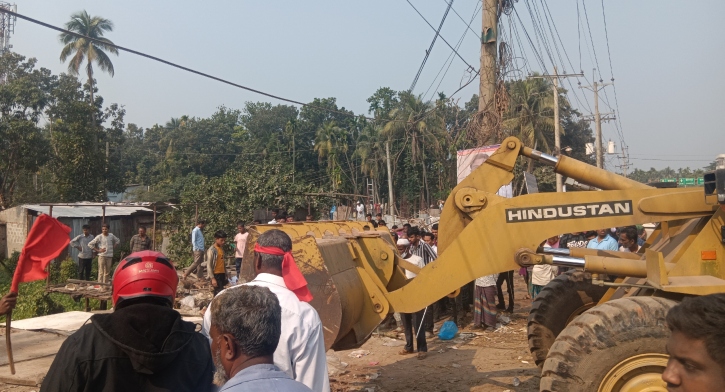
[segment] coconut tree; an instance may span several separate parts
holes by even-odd
[[[383,128],[381,135],[389,142],[395,138],[404,138],[410,147],[410,157],[413,165],[422,164],[422,181],[425,191],[425,196],[421,198],[428,204],[430,196],[425,159],[426,151],[439,151],[441,146],[440,141],[444,139],[445,125],[434,103],[430,101],[424,102],[421,96],[416,96],[409,92],[399,93],[400,101],[399,106],[390,112],[390,119]]]
[[[319,159],[327,158],[327,170],[331,180],[333,191],[337,191],[337,185],[341,183],[341,169],[339,161],[339,155],[347,152],[348,147],[347,136],[346,132],[333,121],[327,121],[317,129],[314,149],[319,155]]]
[[[94,63],[103,71],[114,77],[114,67],[107,53],[118,55],[118,50],[113,46],[113,42],[102,35],[113,30],[113,24],[110,20],[97,16],[91,16],[85,10],[71,15],[71,20],[66,23],[65,28],[69,31],[95,39],[91,40],[68,33],[60,33],[60,40],[64,45],[60,55],[61,63],[70,58],[67,70],[74,75],[78,75],[84,61],[86,61],[85,69],[89,84],[91,104],[94,104],[94,90],[93,67]]]
[[[540,149],[547,153],[551,151],[550,146],[550,139],[553,139],[553,131],[554,127],[553,114],[554,106],[553,93],[550,83],[543,79],[536,78],[513,82],[509,87],[510,105],[502,125],[506,134],[516,136],[527,146]]]

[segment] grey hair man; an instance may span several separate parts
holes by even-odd
[[[277,297],[267,287],[253,286],[243,286],[233,290],[226,290],[215,298],[211,305],[211,349],[215,367],[215,383],[223,385],[220,390],[229,392],[244,391],[274,391],[307,392],[312,391],[303,384],[294,380],[287,374],[274,365],[273,356],[280,340],[282,311]]]
[[[317,312],[309,303],[300,301],[295,293],[287,288],[282,271],[283,257],[255,251],[252,263],[256,277],[251,282],[231,287],[222,292],[233,291],[246,286],[259,286],[266,287],[277,296],[282,312],[280,341],[274,353],[274,364],[294,379],[301,382],[316,392],[329,392],[330,388],[325,351],[325,344],[321,320]],[[262,233],[257,239],[257,245],[266,248],[277,248],[285,252],[292,252],[292,239],[283,231],[274,229]],[[217,296],[205,313],[201,333],[210,338],[211,308],[216,300]]]

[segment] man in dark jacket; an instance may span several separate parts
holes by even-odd
[[[180,315],[171,307],[178,281],[175,269],[162,253],[150,251],[144,251],[131,254],[119,264],[113,278],[115,312],[108,314],[98,314],[91,317],[90,321],[66,340],[61,347],[41,387],[41,391],[212,391],[214,367],[207,338],[195,331],[195,324],[182,320]]]

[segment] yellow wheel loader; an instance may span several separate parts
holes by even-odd
[[[517,138],[506,138],[497,152],[451,191],[441,216],[437,260],[421,269],[400,258],[388,230],[377,231],[360,222],[306,222],[252,227],[249,242],[253,243],[261,232],[280,228],[293,238],[293,253],[315,297],[312,303],[322,318],[327,349],[349,349],[363,344],[382,320],[392,312],[415,313],[481,276],[543,263],[575,268],[579,271],[551,283],[567,286],[558,296],[581,298],[565,308],[553,299],[537,309],[540,328],[529,328],[529,340],[535,357],[543,366],[540,391],[665,391],[660,376],[666,365],[665,343],[668,333],[664,320],[667,310],[687,296],[725,292],[725,208],[725,162],[706,176],[705,188],[656,189],[564,156],[551,156],[523,146]],[[658,226],[639,254],[587,249],[539,249],[539,243],[555,234],[657,222]],[[519,155],[552,165],[556,172],[600,191],[557,193],[542,193],[506,198],[496,195],[499,188],[513,180],[513,168]],[[247,246],[249,254],[244,259],[242,277],[252,279],[252,246]],[[414,279],[406,279],[404,269],[419,273]]]

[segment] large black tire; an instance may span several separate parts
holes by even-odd
[[[543,368],[540,391],[544,392],[565,391],[597,392],[605,377],[609,383],[613,380],[610,371],[621,368],[622,364],[632,361],[642,361],[648,365],[637,364],[620,374],[620,379],[615,379],[619,386],[603,388],[608,391],[617,391],[629,380],[635,380],[639,377],[649,377],[650,383],[659,381],[659,376],[666,365],[665,345],[670,333],[664,319],[670,308],[676,305],[675,301],[654,297],[629,297],[607,302],[591,309],[578,317],[563,330],[551,348]]]
[[[575,317],[597,304],[607,291],[608,287],[593,285],[590,273],[581,271],[570,271],[557,277],[544,287],[538,296],[534,299],[528,320],[528,337],[529,347],[537,366],[542,367],[550,348],[559,334],[567,325]]]

